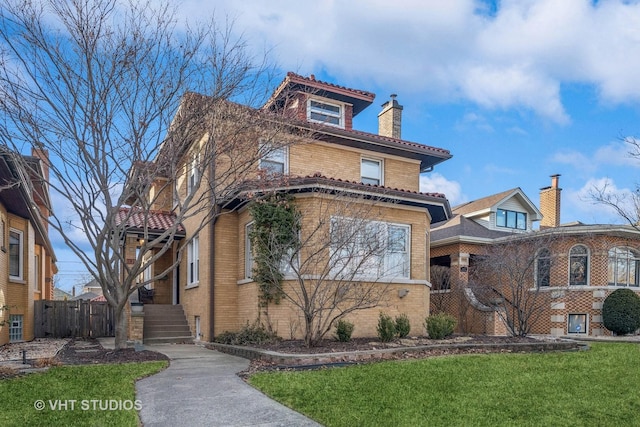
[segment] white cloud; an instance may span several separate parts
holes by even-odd
[[[466,113],[462,118],[456,125],[459,130],[463,130],[469,127],[490,133],[495,132],[493,127],[484,116],[476,113]]]
[[[565,212],[570,212],[569,218],[584,218],[584,222],[604,224],[611,223],[623,223],[623,220],[614,209],[608,206],[594,202],[592,195],[594,191],[603,190],[607,194],[615,194],[619,199],[621,208],[629,210],[633,207],[633,191],[627,188],[618,188],[613,180],[609,178],[589,178],[580,189],[563,189],[562,202],[563,217]]]
[[[633,147],[622,141],[616,141],[597,149],[594,155],[594,160],[595,164],[606,165],[640,167],[640,160],[630,155]]]
[[[591,155],[575,150],[566,150],[558,151],[550,156],[549,161],[572,166],[577,171],[582,174],[592,175],[597,170],[608,166],[640,168],[640,160],[635,156],[631,156],[630,153],[635,148],[623,141],[613,141],[598,148]]]
[[[557,163],[570,165],[576,169],[584,172],[591,173],[597,168],[596,166],[590,158],[581,152],[573,150],[563,150],[555,153],[550,157],[550,161]]]
[[[541,118],[559,124],[569,123],[570,118],[562,102],[561,86],[574,83],[592,85],[605,103],[640,102],[640,79],[636,78],[640,63],[637,47],[640,40],[640,3],[618,0],[595,2],[580,0],[506,0],[498,3],[496,13],[486,14],[487,6],[478,1],[464,0],[455,2],[402,0],[393,3],[377,0],[343,2],[325,1],[306,4],[304,8],[292,0],[231,2],[227,0],[214,3],[219,19],[226,13],[236,17],[236,30],[242,31],[255,49],[271,48],[284,68],[306,74],[324,70],[341,83],[354,85],[375,83],[408,97],[472,101],[487,109],[522,109],[535,112]],[[191,18],[213,12],[214,4],[188,0],[181,4],[180,13]]]
[[[436,172],[432,172],[427,174],[422,174],[420,177],[420,191],[428,193],[443,193],[449,201],[451,206],[457,205],[466,201],[466,197],[462,192],[460,184],[455,181],[449,181],[442,175]]]

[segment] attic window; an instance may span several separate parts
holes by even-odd
[[[344,111],[343,106],[339,104],[327,103],[327,102],[310,99],[307,106],[307,116],[308,120],[325,124],[338,127],[344,127]]]
[[[496,226],[501,227],[523,230],[527,230],[527,220],[526,213],[506,210],[498,209],[496,215]]]

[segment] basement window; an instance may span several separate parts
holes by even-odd
[[[10,315],[9,326],[9,334],[10,342],[17,342],[23,340],[23,315]]]
[[[587,334],[587,314],[583,313],[578,314],[568,314],[568,334]]]

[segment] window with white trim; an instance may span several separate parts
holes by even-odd
[[[41,272],[40,256],[35,254],[34,261],[35,266],[34,271],[34,281],[35,291],[40,291],[41,289],[41,277],[40,270]]]
[[[287,159],[288,155],[288,151],[286,146],[275,147],[271,144],[267,143],[260,143],[260,155],[259,168],[271,174],[284,174],[288,173],[288,163]]]
[[[615,247],[609,250],[608,257],[608,282],[609,286],[623,286],[638,287],[640,284],[640,255],[635,251],[631,249],[622,247]]]
[[[361,161],[361,182],[365,184],[378,185],[384,185],[383,180],[383,161],[378,159],[362,158]]]
[[[10,342],[23,341],[23,315],[10,315],[9,322],[9,336]]]
[[[309,99],[307,105],[307,119],[311,121],[338,127],[344,128],[344,106],[341,104],[332,103],[315,99]]]
[[[9,236],[9,277],[12,279],[23,280],[23,263],[24,265],[23,256],[23,232],[15,229],[10,229]]]
[[[345,279],[363,277],[384,278],[410,278],[410,242],[411,230],[409,225],[387,223],[378,221],[366,221],[352,218],[334,217],[331,220],[331,251],[330,260],[332,272],[337,276]]]
[[[245,226],[245,279],[251,279],[252,277],[253,269],[255,264],[254,261],[252,245],[250,236],[254,226],[253,221]]]
[[[190,163],[188,169],[187,194],[189,195],[196,190],[199,184],[200,174],[200,153],[198,153],[193,155]]]
[[[193,285],[198,283],[199,279],[199,236],[194,236],[192,240],[188,243],[187,252],[188,271],[187,272],[188,277],[187,280],[187,285]]]
[[[587,334],[587,313],[581,313],[579,314],[568,314],[568,328],[567,330],[569,334]]]
[[[514,229],[523,230],[527,230],[527,214],[523,212],[519,212],[501,209],[497,209],[496,218],[496,226]]]

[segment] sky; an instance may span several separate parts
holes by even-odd
[[[624,139],[640,135],[640,1],[512,0],[495,2],[474,0],[397,0],[393,2],[377,0],[318,0],[314,2],[288,0],[182,1],[178,15],[188,22],[214,13],[219,22],[232,18],[235,31],[246,40],[248,48],[258,56],[266,49],[284,77],[289,71],[347,87],[376,93],[375,103],[354,118],[354,129],[377,133],[377,114],[393,92],[404,109],[402,139],[450,150],[453,157],[421,177],[421,191],[445,193],[453,206],[519,186],[537,206],[539,189],[551,185],[550,175],[561,174],[562,201],[561,222],[610,223],[622,222],[614,213],[589,201],[589,191],[600,185],[625,193],[635,190],[640,159],[630,158]],[[62,247],[57,251],[61,273],[68,279],[80,269]]]

